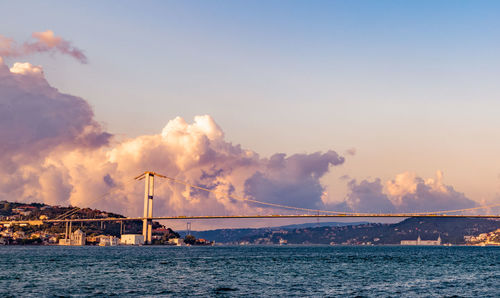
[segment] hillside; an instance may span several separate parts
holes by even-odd
[[[118,214],[95,209],[86,208],[77,210],[71,206],[64,207],[58,206],[53,206],[41,203],[24,203],[0,201],[0,220],[25,220],[48,219],[54,219],[60,217],[73,210],[68,218],[74,219],[81,218],[105,218],[109,217],[124,218],[125,216]],[[120,235],[120,223],[116,222],[108,222],[102,223],[96,222],[94,223],[77,224],[79,228],[85,231],[88,235],[95,234],[104,234],[118,236]],[[46,224],[39,226],[14,227],[15,230],[22,230],[25,232],[31,232],[44,230],[53,233],[63,233],[65,228],[64,224]],[[142,221],[128,221],[124,223],[123,229],[127,233],[141,233],[142,229]],[[157,222],[155,228],[160,226]]]
[[[476,242],[492,238],[487,241],[496,241],[496,236],[487,234],[500,228],[500,221],[485,219],[461,218],[422,218],[414,217],[395,224],[365,223],[339,223],[335,222],[315,224],[305,224],[268,228],[230,229],[222,229],[207,231],[193,231],[192,235],[196,237],[227,244],[277,244],[284,240],[289,244],[331,244],[354,245],[378,245],[399,244],[401,240],[415,240],[419,236],[425,240],[436,240],[439,235],[444,243],[464,244],[466,239],[476,239]],[[54,206],[38,203],[30,204],[0,201],[0,220],[20,220],[53,219],[63,216],[69,212],[69,218],[105,218],[110,217],[123,218],[123,215],[107,212],[96,209],[76,209],[70,206],[66,207]],[[127,221],[122,225],[118,222],[113,222],[76,224],[72,227],[81,229],[88,235],[97,235],[101,234],[119,236],[121,228],[124,233],[142,233],[142,221]],[[11,227],[12,232],[21,231],[27,235],[36,233],[40,231],[53,235],[64,233],[65,225],[56,223],[37,226],[19,226]],[[155,222],[153,228],[161,232],[165,241],[172,237],[180,237],[177,233]],[[483,238],[473,238],[481,234],[485,235]]]
[[[218,243],[238,243],[242,239],[254,236],[281,230],[288,230],[304,228],[321,227],[330,227],[335,226],[335,227],[356,225],[367,224],[367,222],[322,222],[318,223],[311,223],[288,225],[276,227],[260,228],[234,229],[221,229],[202,231],[191,231],[191,234],[199,238],[214,240]],[[180,231],[181,234],[185,234],[187,231]]]
[[[465,244],[464,236],[476,235],[493,231],[500,228],[500,221],[485,219],[457,218],[409,218],[399,223],[393,224],[377,224],[373,223],[354,226],[306,228],[277,231],[266,231],[243,237],[238,241],[250,244],[275,244],[279,243],[280,239],[286,240],[289,244],[329,244],[362,245],[372,244],[376,245],[399,244],[401,240],[407,240],[416,239],[419,235],[422,239],[429,240],[436,240],[439,235],[444,243],[459,244]]]

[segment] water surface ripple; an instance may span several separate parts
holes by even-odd
[[[21,296],[25,297],[54,296],[210,296],[228,297],[235,296],[311,296],[315,297],[334,296],[382,297],[393,296],[419,296],[500,297],[500,247],[354,247],[302,246],[194,247],[32,247],[0,247],[0,297]]]

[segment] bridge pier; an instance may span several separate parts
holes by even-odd
[[[66,222],[65,231],[65,240],[68,239],[69,231],[69,222]]]
[[[152,244],[152,229],[153,219],[152,221],[153,213],[153,206],[154,184],[154,173],[148,172],[144,173],[145,183],[144,209],[143,229],[144,243],[147,244]]]

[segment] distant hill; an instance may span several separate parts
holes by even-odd
[[[381,244],[399,244],[401,240],[415,240],[419,236],[425,240],[436,240],[439,235],[444,243],[461,244],[465,243],[464,236],[475,235],[482,233],[490,232],[500,228],[500,221],[485,219],[463,218],[416,218],[409,218],[399,223],[393,224],[389,224],[371,223],[352,226],[330,227],[316,227],[293,229],[278,231],[274,230],[264,231],[245,236],[239,239],[239,242],[243,242],[251,244],[275,244],[279,243],[280,239],[286,240],[289,244],[332,244],[355,245],[372,244],[376,245]]]
[[[413,217],[394,224],[389,224],[358,222],[350,223],[331,222],[321,223],[310,223],[268,228],[230,229],[222,229],[206,231],[193,231],[192,234],[197,238],[202,238],[220,243],[271,244],[278,244],[282,238],[290,244],[332,244],[355,245],[371,244],[376,245],[399,244],[401,240],[415,240],[419,236],[424,240],[436,240],[439,235],[444,243],[459,244],[465,244],[464,236],[473,236],[494,231],[500,228],[500,221],[496,220],[473,218],[433,218]],[[30,220],[44,218],[53,219],[58,218],[66,214],[70,214],[68,218],[90,218],[125,217],[122,215],[89,208],[77,209],[71,206],[64,207],[35,203],[31,204],[0,201],[0,220]],[[121,224],[117,222],[108,222],[104,223],[94,222],[96,223],[75,224],[89,235],[95,234],[120,235]],[[43,230],[53,233],[62,233],[65,229],[64,224],[45,224],[41,226],[14,227],[25,232],[31,232]],[[124,225],[124,233],[142,233],[142,221],[126,221]],[[155,222],[152,228],[162,228],[160,224]],[[177,234],[172,231],[168,234]]]
[[[326,222],[312,223],[296,224],[281,226],[280,226],[276,228],[285,229],[291,229],[308,228],[319,227],[334,226],[338,227],[343,226],[350,226],[367,224],[370,222],[366,222],[365,221],[361,222]]]
[[[293,229],[302,228],[318,227],[318,225],[318,223],[306,223],[304,224],[298,224],[281,226],[277,227],[259,228],[237,229],[221,229],[202,231],[191,231],[191,234],[198,238],[201,238],[215,241],[219,243],[233,243],[238,242],[242,239],[275,231],[284,230],[289,230]],[[367,224],[367,222],[353,222],[349,223],[345,222],[320,222],[319,227],[344,226]],[[187,231],[180,231],[180,235],[185,235]]]

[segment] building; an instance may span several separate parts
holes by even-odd
[[[0,236],[5,237],[12,237],[13,233],[10,229],[5,229],[7,230],[4,230],[0,232]]]
[[[82,231],[79,229],[76,230],[76,231],[72,233],[70,238],[71,244],[71,245],[80,246],[84,246],[86,242],[86,234]]]
[[[402,245],[424,245],[422,246],[431,245],[442,245],[440,236],[438,236],[437,240],[421,240],[420,236],[418,236],[417,240],[403,240],[399,243]]]
[[[99,246],[115,246],[119,244],[119,240],[117,237],[113,236],[103,236],[105,237],[101,237],[99,242]]]
[[[69,239],[60,239],[59,241],[59,245],[76,246],[84,246],[86,243],[86,234],[82,231],[79,229],[72,233],[71,234]]]
[[[183,240],[184,239],[178,238],[172,238],[168,240],[168,243],[169,245],[184,246],[185,244]]]
[[[70,239],[62,238],[64,239],[59,239],[59,243],[57,244],[64,246],[70,246],[71,244],[71,243]]]
[[[135,234],[124,234],[121,236],[120,243],[120,244],[129,245],[143,245],[144,243],[144,237],[143,235]]]
[[[14,232],[12,237],[15,239],[24,239],[25,237],[25,233],[22,231],[18,231]]]

